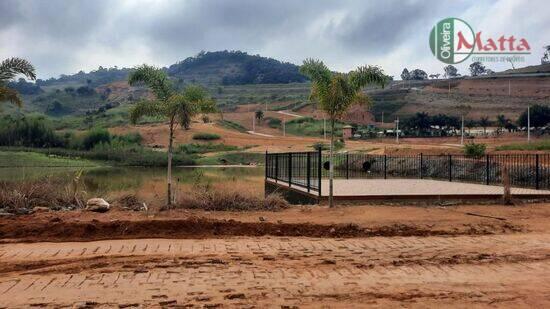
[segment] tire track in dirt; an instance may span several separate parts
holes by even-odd
[[[0,266],[0,306],[15,307],[29,306],[80,305],[100,306],[129,305],[172,305],[209,306],[222,305],[239,306],[254,305],[262,307],[285,306],[317,306],[322,303],[346,307],[368,304],[382,306],[421,303],[425,305],[477,305],[538,306],[550,304],[547,293],[550,289],[550,234],[515,234],[507,235],[440,237],[414,237],[334,239],[328,238],[252,238],[248,237],[219,239],[143,239],[98,241],[82,243],[21,243],[0,245],[0,253],[3,257]]]

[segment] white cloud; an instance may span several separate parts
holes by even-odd
[[[322,58],[332,69],[345,71],[362,64],[379,64],[391,75],[398,76],[403,68],[421,68],[430,73],[441,72],[444,65],[432,56],[428,46],[428,35],[434,23],[443,18],[452,16],[466,19],[476,30],[492,35],[511,34],[528,38],[534,55],[527,57],[526,65],[539,63],[543,45],[550,44],[547,34],[550,25],[547,2],[542,0],[528,1],[515,0],[485,1],[409,1],[387,0],[371,1],[347,0],[341,1],[319,0],[292,1],[226,0],[189,0],[185,1],[157,0],[104,0],[96,1],[28,0],[24,1],[4,0],[0,2],[0,58],[15,56],[24,57],[35,63],[40,79],[104,66],[132,66],[145,63],[167,66],[203,50],[237,49],[299,64],[306,57]],[[510,64],[489,65],[494,70],[508,69]],[[462,73],[466,73],[469,61],[457,66]]]

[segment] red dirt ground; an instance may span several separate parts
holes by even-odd
[[[9,308],[32,307],[124,308],[133,307],[191,307],[196,308],[241,307],[313,308],[400,307],[415,308],[438,307],[491,307],[508,308],[531,307],[541,308],[550,306],[550,233],[550,204],[541,203],[516,206],[484,205],[437,207],[390,206],[316,207],[295,207],[281,212],[212,212],[175,210],[156,213],[132,212],[114,210],[101,214],[80,211],[40,213],[0,220],[0,306]]]

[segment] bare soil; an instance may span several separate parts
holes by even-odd
[[[104,213],[78,211],[46,212],[0,219],[0,307],[152,307],[183,306],[200,308],[235,307],[317,308],[321,306],[341,308],[360,307],[492,307],[546,307],[550,305],[550,203],[539,203],[514,206],[490,205],[420,206],[386,206],[296,207],[276,212],[214,212],[179,210],[146,213],[115,210]]]

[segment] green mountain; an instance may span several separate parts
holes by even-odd
[[[239,51],[218,51],[216,52],[201,52],[197,56],[188,58],[167,68],[168,74],[180,82],[189,83],[198,83],[208,85],[220,84],[225,85],[264,84],[275,84],[298,83],[307,81],[306,77],[300,74],[298,66],[290,63],[281,62],[271,58],[262,57],[258,55],[248,55],[247,53]]]

